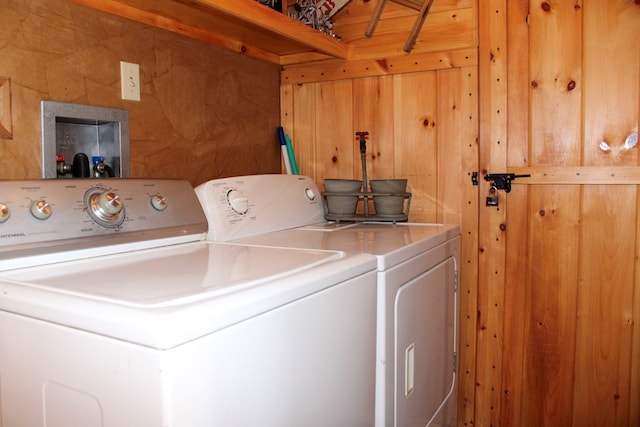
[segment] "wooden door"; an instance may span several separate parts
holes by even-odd
[[[638,147],[624,147],[638,132],[640,93],[640,7],[637,2],[622,0],[594,0],[520,1],[492,0],[479,3],[480,57],[480,160],[482,172],[508,172],[530,174],[530,178],[515,180],[511,193],[499,192],[499,207],[480,207],[480,241],[478,311],[477,370],[474,419],[477,426],[640,426],[640,215],[640,174]],[[487,194],[489,183],[481,182],[481,199]]]

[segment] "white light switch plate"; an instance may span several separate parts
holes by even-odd
[[[123,100],[127,100],[140,101],[140,80],[139,65],[137,64],[120,61],[121,75],[121,96]]]

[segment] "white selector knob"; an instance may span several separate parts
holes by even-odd
[[[245,214],[248,210],[248,198],[244,197],[235,197],[237,198],[230,199],[229,202],[231,206],[234,211],[241,214]]]
[[[30,209],[31,214],[36,218],[40,220],[45,220],[49,218],[52,214],[52,208],[46,200],[41,199],[36,201],[31,204]]]
[[[118,195],[109,191],[107,191],[99,195],[97,202],[97,206],[100,211],[104,214],[110,216],[116,215],[121,212],[123,206],[121,201]]]
[[[0,223],[2,223],[8,220],[11,214],[9,209],[7,205],[4,203],[0,202]]]
[[[164,211],[167,207],[168,205],[167,200],[161,195],[158,194],[151,196],[151,203],[154,209],[158,211]]]
[[[248,210],[248,198],[244,197],[240,191],[234,189],[227,192],[227,200],[229,204],[234,211],[239,214],[246,214]]]

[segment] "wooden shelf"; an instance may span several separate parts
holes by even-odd
[[[152,26],[161,28],[271,62],[280,64],[303,61],[309,58],[333,58],[346,59],[348,55],[348,45],[335,38],[331,37],[252,0],[70,0],[76,3]]]

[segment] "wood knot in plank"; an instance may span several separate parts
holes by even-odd
[[[387,60],[383,59],[379,59],[381,60],[376,60],[376,62],[378,66],[381,70],[387,71],[389,70],[389,66]]]

